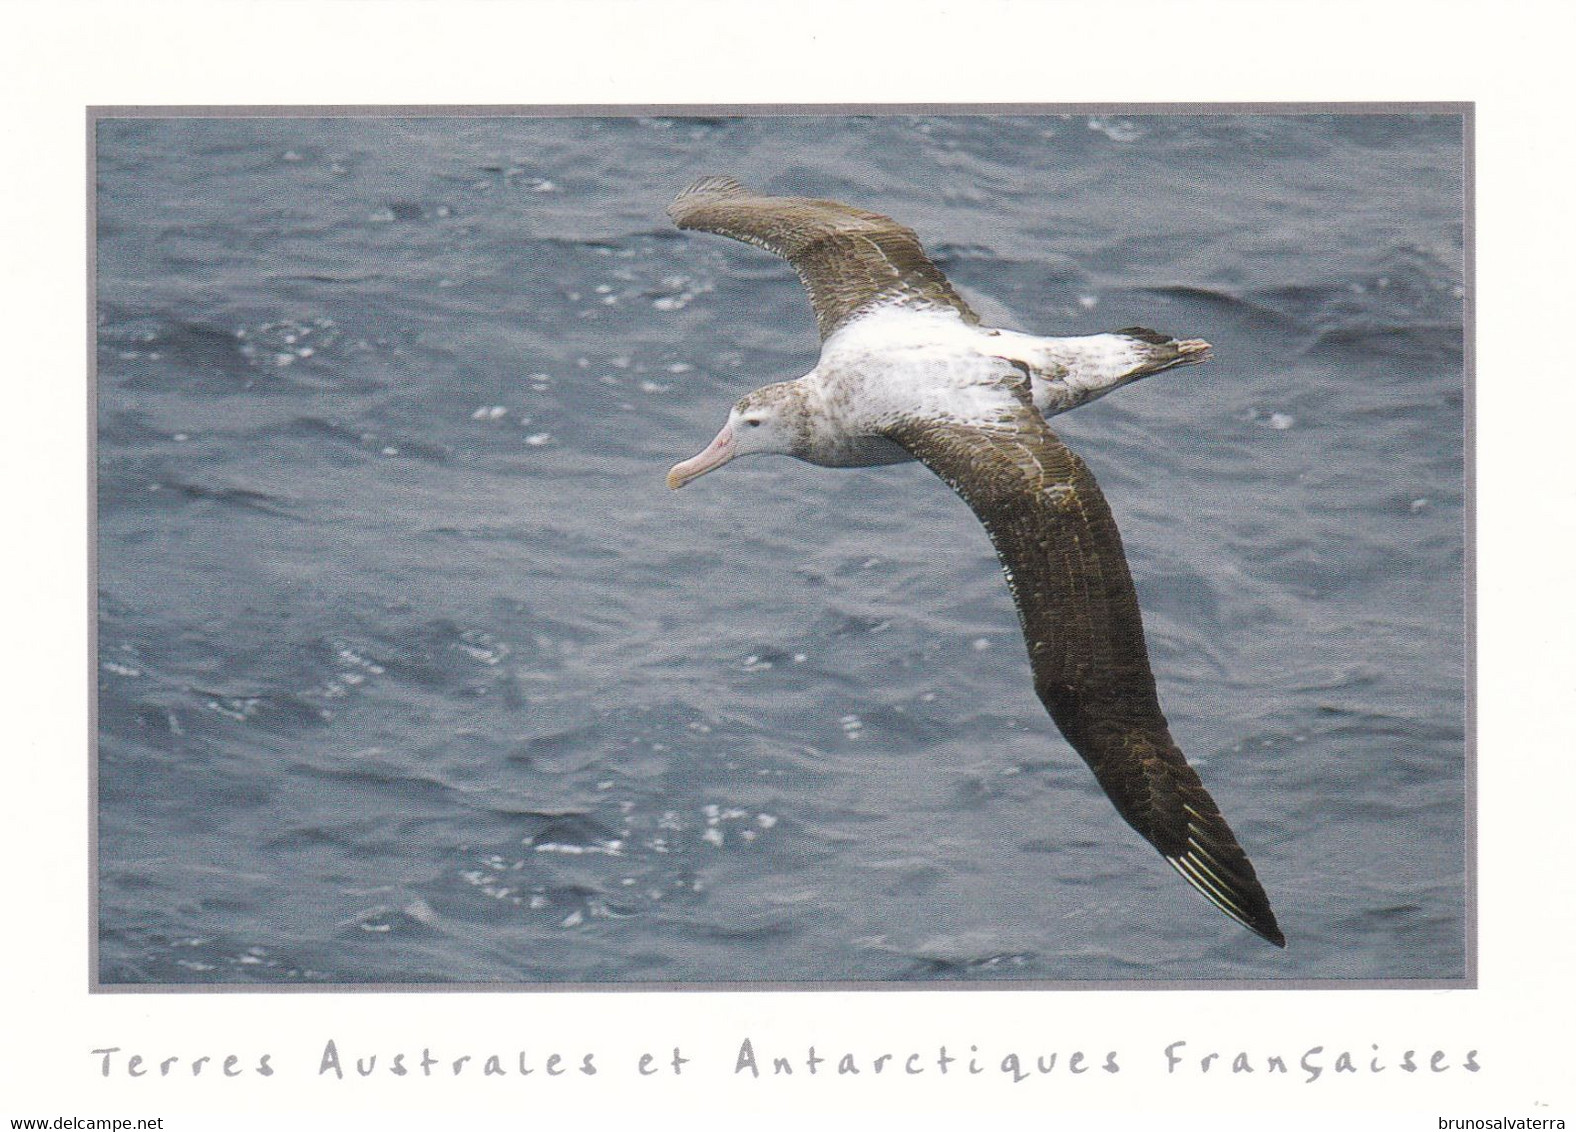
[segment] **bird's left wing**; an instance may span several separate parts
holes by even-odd
[[[987,529],[1003,566],[1027,642],[1036,691],[1064,736],[1090,767],[1119,812],[1191,884],[1226,914],[1280,947],[1285,941],[1252,865],[1197,774],[1175,744],[1159,704],[1135,592],[1116,524],[1092,473],[1028,404],[1026,390],[1015,390],[1010,402],[1004,395],[1000,417],[988,421],[904,420],[885,434],[920,460],[963,497]]]

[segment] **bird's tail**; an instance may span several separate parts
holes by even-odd
[[[1111,332],[1130,340],[1137,363],[1126,376],[1129,381],[1179,365],[1201,362],[1207,359],[1211,348],[1209,343],[1201,339],[1174,339],[1144,327],[1134,326]]]
[[[1132,327],[1085,336],[1038,339],[1024,357],[1038,379],[1034,384],[1035,406],[1048,417],[1099,398],[1138,379],[1173,367],[1203,361],[1209,356],[1210,344],[1202,339],[1174,339],[1143,327]]]

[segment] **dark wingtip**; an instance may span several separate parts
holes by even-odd
[[[713,199],[744,195],[748,192],[735,178],[725,175],[711,175],[701,177],[680,190],[668,207],[668,215],[683,228],[682,217],[693,204],[696,197],[705,197]]]
[[[1270,943],[1283,950],[1287,947],[1285,936],[1279,928],[1272,913],[1266,908],[1269,917],[1265,923],[1258,925],[1249,924],[1245,926]]]
[[[1166,855],[1165,859],[1187,882],[1230,918],[1276,946],[1285,949],[1286,943],[1264,891],[1245,856],[1241,854],[1241,866],[1234,869],[1223,864],[1207,843],[1202,842],[1195,836],[1189,836],[1189,850],[1177,856]]]

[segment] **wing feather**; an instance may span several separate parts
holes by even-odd
[[[960,493],[986,527],[1004,568],[1028,646],[1036,691],[1060,730],[1089,766],[1118,811],[1187,881],[1226,914],[1280,947],[1285,941],[1253,867],[1207,790],[1176,744],[1160,706],[1146,646],[1139,607],[1117,527],[1101,491],[1083,462],[1021,398],[992,424],[908,420],[887,434]]]
[[[915,233],[885,216],[829,200],[755,194],[730,177],[705,177],[680,192],[667,210],[677,226],[727,236],[762,248],[791,262],[808,292],[823,341],[846,321],[877,306],[894,305],[951,311],[973,326],[980,320],[925,253]]]

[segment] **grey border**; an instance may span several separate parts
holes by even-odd
[[[1478,990],[1478,983],[1477,596],[1476,495],[1476,127],[1474,102],[1350,102],[1067,103],[715,104],[587,104],[556,106],[331,105],[234,106],[86,106],[87,429],[88,701],[88,836],[89,845],[88,990],[90,994],[429,993],[490,993],[880,991],[913,992],[1344,990]],[[97,365],[97,123],[110,118],[354,118],[723,116],[727,117],[947,115],[1066,114],[1120,113],[1152,115],[1455,114],[1462,118],[1463,249],[1464,606],[1464,839],[1466,970],[1461,979],[1287,979],[935,981],[500,983],[158,984],[103,984],[99,978],[98,710]]]

